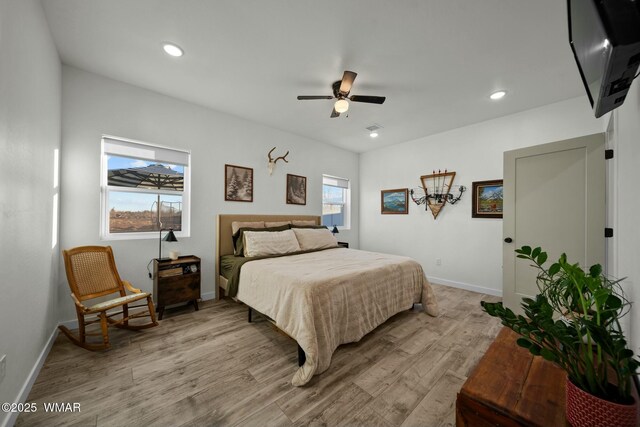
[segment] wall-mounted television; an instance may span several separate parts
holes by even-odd
[[[622,105],[640,64],[640,1],[626,0],[567,0],[569,28],[569,40],[585,88],[596,117],[600,117],[606,113]]]

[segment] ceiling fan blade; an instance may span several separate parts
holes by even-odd
[[[339,93],[344,96],[347,96],[351,89],[353,83],[357,75],[357,73],[350,71],[345,71],[342,78],[339,90]]]
[[[361,102],[368,103],[383,104],[386,99],[386,97],[378,96],[370,96],[352,95],[349,99],[354,102]]]
[[[297,96],[297,99],[300,100],[312,100],[329,99],[333,99],[333,96]]]
[[[334,108],[331,113],[330,118],[335,118],[340,116],[340,112],[339,114],[335,109],[336,108]]]

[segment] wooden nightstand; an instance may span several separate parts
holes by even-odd
[[[194,306],[196,311],[199,310],[197,301],[201,296],[201,261],[199,257],[193,256],[182,256],[175,260],[162,260],[154,259],[154,298],[160,321],[163,317],[165,306],[175,304],[186,302],[191,302]]]
[[[349,243],[347,242],[338,242],[338,245],[345,248],[349,248]]]

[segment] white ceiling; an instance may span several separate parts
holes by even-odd
[[[567,39],[565,2],[555,0],[167,0],[42,0],[53,36],[64,63],[306,137],[361,152],[559,101],[584,94]],[[297,101],[296,95],[331,95],[330,83],[341,78],[345,69],[358,72],[351,94],[387,96],[385,105],[352,103],[347,117],[329,119],[333,100]],[[168,57],[161,49],[162,41],[172,41],[184,48],[186,54],[180,59]],[[370,139],[365,128],[375,123],[383,127],[377,139]],[[508,90],[508,95],[499,102],[489,100],[488,95],[498,89]]]

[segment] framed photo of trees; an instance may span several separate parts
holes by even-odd
[[[287,174],[286,190],[286,204],[306,205],[306,182],[307,178],[303,176]]]
[[[253,171],[254,169],[240,166],[225,164],[225,201],[253,202]]]

